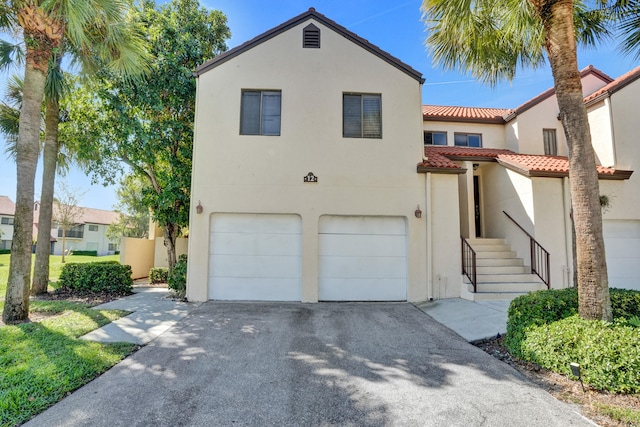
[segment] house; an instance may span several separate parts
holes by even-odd
[[[82,207],[78,207],[74,217],[75,225],[70,229],[66,230],[65,245],[65,251],[96,251],[99,256],[115,254],[119,249],[118,241],[112,241],[106,236],[106,232],[109,225],[118,221],[121,213],[111,211]],[[53,221],[51,233],[52,241],[52,246],[51,253],[55,255],[62,255],[62,242],[63,230],[59,226],[56,220],[59,216],[59,206],[54,202],[53,209]],[[34,205],[34,240],[37,236],[36,229],[37,231],[38,211],[41,203],[37,202]]]
[[[422,74],[312,9],[207,62],[197,69],[197,97],[192,180],[187,297],[191,300],[389,301],[419,301],[450,297],[479,298],[511,297],[528,290],[570,286],[572,278],[570,204],[566,150],[553,89],[513,110],[421,105]],[[640,158],[631,138],[634,127],[632,112],[638,110],[640,82],[636,82],[638,69],[615,81],[591,66],[581,73],[600,166],[601,192],[611,200],[604,217],[612,283],[632,287],[640,278],[639,262],[640,252],[640,224],[634,160]]]
[[[13,235],[13,227],[15,212],[15,204],[6,196],[0,195],[0,250],[9,250],[11,247],[11,243]]]

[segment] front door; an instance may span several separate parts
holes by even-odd
[[[475,237],[481,237],[481,231],[480,200],[479,179],[478,175],[473,177],[474,191],[474,206],[475,228]]]

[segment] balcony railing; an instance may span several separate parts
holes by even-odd
[[[66,239],[67,238],[73,238],[82,239],[83,237],[84,232],[83,231],[79,231],[67,230],[65,234]],[[59,228],[58,233],[58,237],[63,237],[63,230]]]

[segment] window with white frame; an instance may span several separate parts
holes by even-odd
[[[382,139],[381,104],[381,94],[367,94],[343,93],[343,137],[354,138],[371,138]]]
[[[12,217],[2,217],[0,221],[1,224],[6,225],[13,225],[14,223],[14,218]]]
[[[543,129],[543,133],[544,151],[545,155],[549,155],[556,156],[557,154],[557,146],[556,133],[556,129]]]
[[[482,147],[482,134],[464,133],[454,133],[454,145],[457,146],[475,147],[478,148]]]
[[[240,135],[264,135],[279,136],[281,125],[281,91],[273,90],[242,90],[241,101]]]
[[[117,249],[117,244],[113,243],[109,243],[108,246],[108,251],[116,251]]]
[[[98,225],[89,225],[88,228],[89,231],[96,232],[98,231]]]
[[[447,146],[447,133],[438,131],[424,131],[424,145],[438,145]]]

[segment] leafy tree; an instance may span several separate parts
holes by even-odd
[[[16,212],[8,281],[3,315],[3,319],[7,324],[28,319],[35,172],[39,153],[40,117],[49,65],[55,53],[59,53],[63,42],[78,52],[77,60],[85,70],[94,69],[97,61],[101,60],[113,67],[129,71],[138,70],[140,58],[144,56],[144,43],[127,20],[127,7],[125,2],[118,0],[86,1],[61,0],[3,0],[0,4],[0,31],[9,34],[16,34],[21,30],[25,49],[23,98],[20,113],[20,123],[16,148],[17,182]],[[0,61],[9,58],[5,54],[10,43],[3,41],[0,45]]]
[[[555,91],[569,151],[569,173],[573,215],[577,238],[577,271],[579,294],[579,311],[582,318],[612,320],[602,226],[602,214],[599,203],[599,189],[595,155],[593,150],[586,108],[583,101],[582,88],[578,67],[576,49],[577,42],[594,45],[599,38],[609,34],[605,14],[602,10],[588,8],[584,2],[576,0],[479,0],[473,1],[423,0],[424,19],[429,33],[426,42],[436,61],[448,68],[458,68],[489,84],[494,84],[501,79],[512,79],[519,67],[537,67],[544,63],[546,55],[552,69]]]
[[[143,198],[146,182],[134,175],[125,175],[120,181],[120,186],[116,191],[118,201],[114,210],[122,212],[119,221],[108,226],[106,233],[107,238],[112,241],[117,241],[122,237],[129,237],[144,238],[148,237],[150,216],[149,209],[144,203]]]
[[[81,193],[76,189],[69,188],[65,183],[60,183],[57,193],[58,195],[55,199],[55,208],[53,212],[53,217],[58,226],[62,231],[62,257],[61,262],[65,263],[66,242],[67,234],[78,222],[82,213],[82,208],[78,206],[79,201],[85,193]],[[49,240],[47,235],[47,244],[49,244]]]
[[[192,73],[196,67],[226,49],[225,41],[230,35],[223,12],[208,10],[200,6],[198,0],[175,0],[158,7],[153,0],[143,1],[133,16],[143,26],[155,58],[143,82],[133,82],[110,73],[103,73],[101,81],[75,88],[68,131],[81,148],[81,153],[95,177],[110,183],[122,173],[124,165],[128,166],[134,175],[145,180],[142,201],[151,209],[153,218],[163,230],[164,244],[167,250],[169,269],[176,263],[175,242],[182,228],[188,226],[194,112],[195,106],[195,80]]]

